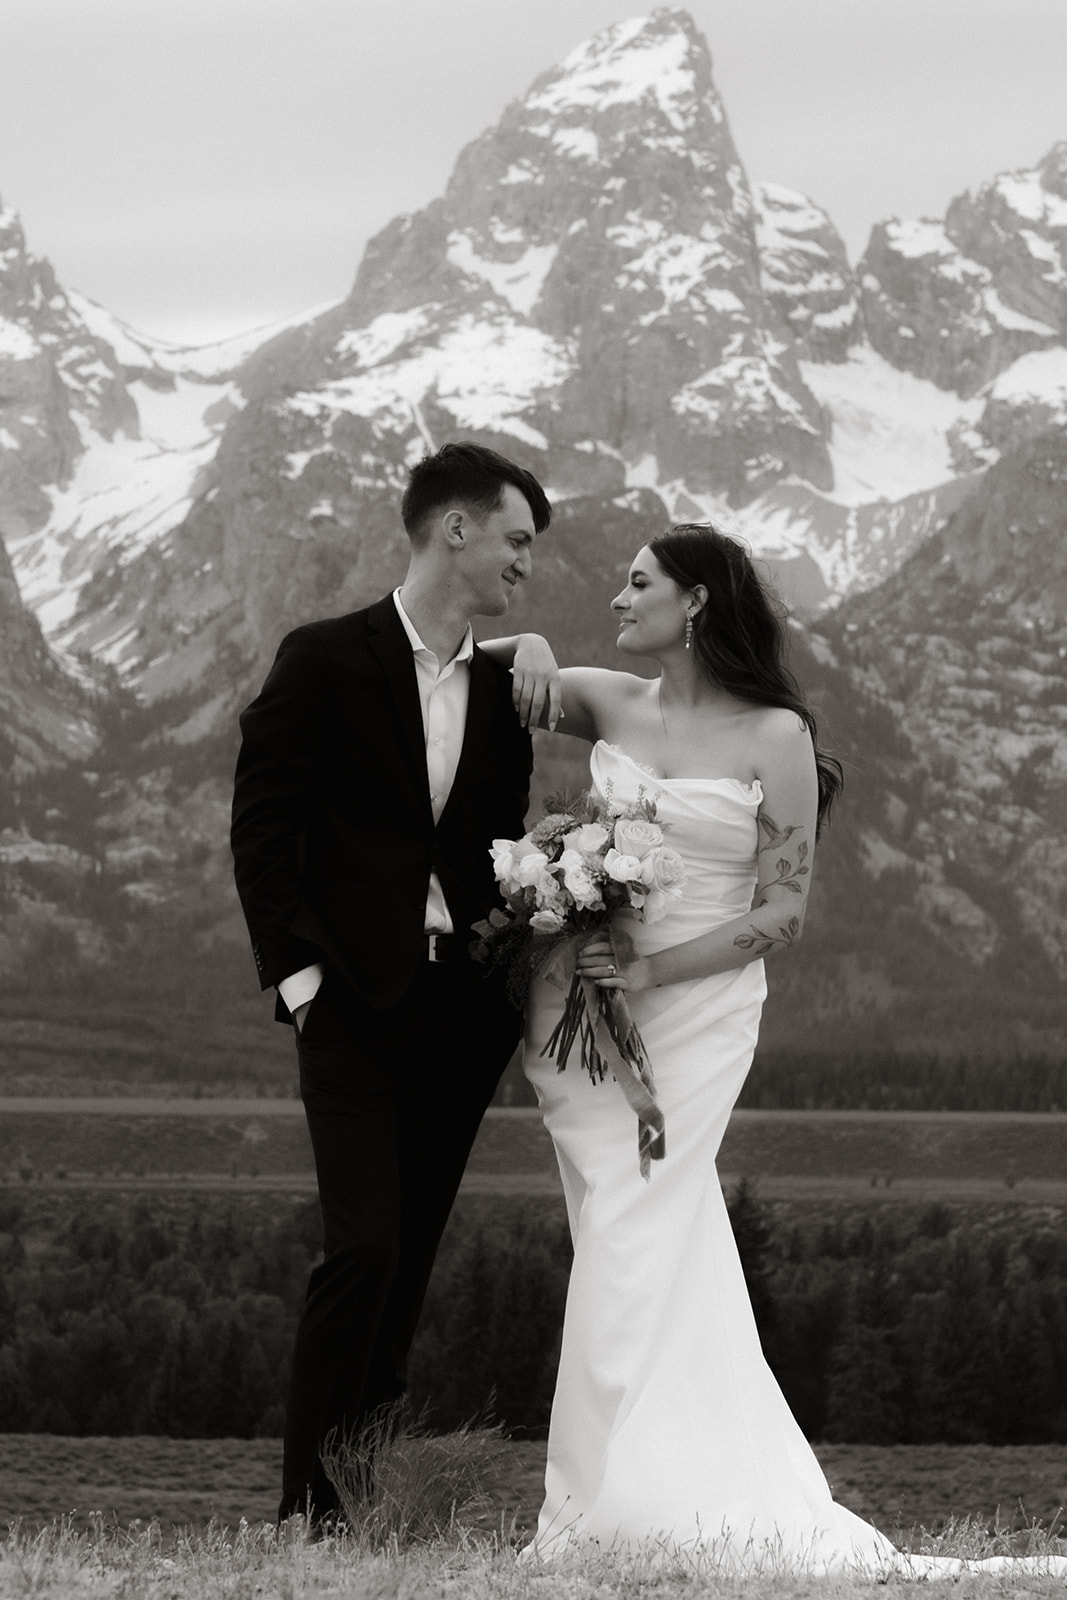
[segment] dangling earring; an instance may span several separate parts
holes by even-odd
[[[685,650],[691,649],[693,630],[693,617],[691,613],[686,613],[685,636]]]

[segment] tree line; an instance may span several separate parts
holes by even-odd
[[[1061,1221],[975,1220],[941,1207],[840,1211],[831,1222],[784,1225],[743,1182],[730,1198],[731,1215],[765,1352],[808,1437],[882,1444],[933,1442],[1027,1444],[1067,1441],[1067,1243]],[[181,1216],[159,1216],[145,1199],[103,1199],[30,1235],[21,1199],[0,1192],[0,1431],[99,1434],[156,1433],[179,1437],[274,1436],[280,1434],[291,1341],[309,1267],[318,1249],[318,1207],[303,1203],[250,1219],[234,1201]],[[496,1204],[487,1214],[460,1217],[447,1233],[411,1359],[411,1400],[442,1430],[489,1411],[511,1429],[537,1435],[547,1427],[571,1253],[565,1223],[529,1206]]]
[[[852,1109],[928,1111],[1053,1112],[1067,1111],[1067,1057],[1029,1056],[1012,1052],[990,1057],[967,1053],[908,1053],[891,1049],[847,1054],[822,1050],[805,1051],[770,1047],[759,1051],[738,1100],[738,1106],[761,1109]]]

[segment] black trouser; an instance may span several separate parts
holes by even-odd
[[[384,1010],[372,1010],[329,972],[306,1015],[298,1041],[300,1082],[315,1159],[324,1230],[324,1261],[312,1271],[294,1350],[286,1423],[280,1518],[309,1507],[317,1517],[336,1509],[337,1497],[319,1462],[320,1445],[333,1428],[348,1434],[378,1408],[404,1393],[407,1358],[436,1254],[480,1120],[519,1037],[520,1019],[498,978],[477,964],[424,962],[403,1001]]]

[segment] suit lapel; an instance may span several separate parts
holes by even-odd
[[[421,788],[425,791],[428,806],[429,798],[424,729],[414,659],[410,643],[397,613],[393,597],[389,595],[368,610],[368,637],[370,648],[383,670],[399,727],[401,747]]]
[[[463,741],[453,784],[439,823],[443,823],[462,788],[469,772],[474,766],[489,735],[493,708],[493,694],[492,669],[488,660],[476,646],[470,661],[469,694]]]

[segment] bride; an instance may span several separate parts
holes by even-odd
[[[960,1571],[960,1562],[904,1556],[880,1533],[838,1503],[764,1359],[714,1162],[731,1110],[751,1064],[765,992],[764,958],[785,952],[802,934],[818,830],[842,784],[840,766],[817,747],[815,722],[784,662],[785,632],[744,548],[707,525],[679,525],[640,549],[615,600],[620,654],[653,658],[661,670],[651,681],[623,671],[564,669],[540,720],[591,743],[592,786],[609,805],[653,800],[668,842],[686,861],[685,889],[660,921],[629,926],[633,951],[620,966],[606,937],[586,946],[578,966],[597,985],[623,990],[647,1048],[666,1131],[666,1153],[643,1182],[636,1159],[633,1112],[611,1080],[596,1085],[574,1064],[564,1073],[540,1053],[561,1011],[562,990],[535,980],[527,1017],[525,1065],[557,1153],[574,1247],[558,1378],[551,1417],[544,1503],[529,1558],[585,1549],[700,1551],[739,1573],[783,1565],[818,1571],[853,1568],[940,1577]],[[537,720],[541,695],[530,648],[515,650],[515,703]]]

